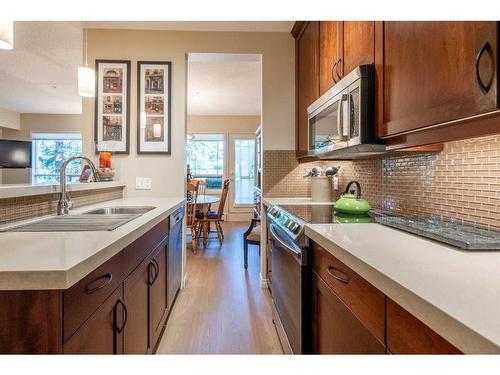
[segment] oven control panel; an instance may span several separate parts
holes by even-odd
[[[282,228],[290,232],[295,236],[299,234],[303,228],[303,224],[295,217],[279,207],[273,205],[268,211],[269,216],[272,217],[273,221],[277,224]]]

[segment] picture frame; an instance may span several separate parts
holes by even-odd
[[[171,155],[171,69],[172,63],[169,61],[137,61],[137,154],[156,154]]]
[[[96,153],[103,150],[110,151],[116,154],[129,154],[130,144],[130,60],[95,60],[96,80],[94,139],[96,144]]]

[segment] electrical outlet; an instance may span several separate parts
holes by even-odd
[[[152,188],[152,178],[148,177],[136,177],[136,190],[151,190]]]
[[[336,176],[334,176],[333,179],[333,186],[334,190],[338,190],[339,188],[339,178]]]

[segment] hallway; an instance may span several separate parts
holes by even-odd
[[[257,247],[250,245],[249,250],[249,262],[248,273],[243,269],[242,235],[249,223],[225,223],[224,225],[225,239],[222,246],[215,240],[210,240],[206,250],[200,249],[197,256],[192,254],[189,240],[187,264],[188,279],[186,287],[178,296],[164,334],[157,351],[158,354],[281,354],[282,350],[271,317],[271,299],[269,290],[261,288],[259,284],[260,260]]]

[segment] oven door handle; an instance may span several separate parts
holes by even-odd
[[[282,240],[281,240],[279,236],[276,232],[274,228],[275,224],[270,224],[269,228],[272,238],[278,242],[281,246],[283,248],[288,252],[295,257],[298,262],[302,263],[302,251],[299,247],[297,250],[288,245]]]

